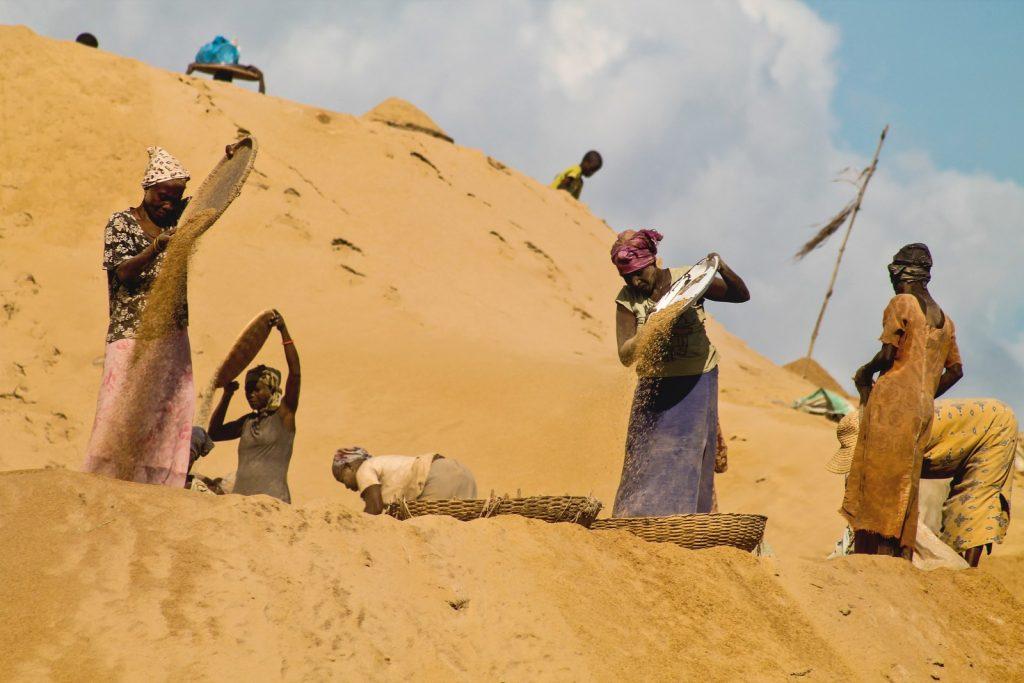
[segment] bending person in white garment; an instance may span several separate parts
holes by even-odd
[[[434,453],[417,456],[390,455],[372,456],[363,448],[355,446],[338,449],[333,457],[332,470],[335,479],[351,490],[359,493],[364,502],[364,512],[371,514],[381,514],[388,505],[405,500],[475,499],[477,495],[477,486],[473,475],[470,470],[456,460]]]

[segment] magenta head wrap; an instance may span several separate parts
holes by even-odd
[[[645,229],[640,231],[627,230],[620,233],[611,249],[611,260],[616,267],[620,275],[624,276],[636,272],[656,262],[657,244],[663,238],[662,234],[654,230]]]

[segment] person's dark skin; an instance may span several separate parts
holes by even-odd
[[[742,278],[731,269],[716,253],[710,253],[709,257],[718,256],[719,260],[719,269],[703,298],[707,300],[730,303],[744,303],[750,299],[749,291]],[[643,269],[623,277],[628,287],[638,294],[656,301],[666,294],[672,286],[671,270],[652,264]],[[637,321],[634,314],[621,306],[616,305],[616,329],[619,358],[623,365],[629,366],[635,361],[636,347]]]
[[[869,362],[858,369],[853,378],[860,398],[861,405],[866,405],[875,381],[874,376],[877,372],[880,377],[892,368],[896,358],[897,348],[889,344],[883,344],[881,348]],[[893,280],[893,287],[896,294],[912,294],[918,301],[929,325],[936,329],[945,324],[945,315],[928,291],[924,283],[920,282],[905,283]],[[940,397],[961,379],[964,374],[962,364],[957,364],[943,370],[935,394],[935,398]]]
[[[967,550],[962,553],[962,556],[970,567],[974,568],[978,567],[981,558],[983,554],[984,546],[977,546]]]
[[[159,253],[163,252],[174,233],[174,228],[189,200],[182,197],[186,186],[186,180],[168,180],[145,189],[142,204],[129,210],[139,224],[143,231],[152,241],[143,251],[119,264],[115,270],[115,274],[119,281],[130,283],[137,279]]]
[[[241,140],[237,142],[230,144],[225,147],[225,156],[229,159],[233,158],[235,152],[246,140]]]
[[[602,168],[603,162],[600,157],[589,157],[585,156],[581,162],[581,172],[584,177],[590,177]]]
[[[278,412],[281,416],[285,428],[291,431],[295,431],[295,416],[298,407],[301,381],[301,373],[299,357],[284,320],[280,313],[276,311],[272,324],[280,332],[288,369],[284,392]],[[237,439],[241,437],[245,416],[225,424],[224,420],[233,395],[239,388],[238,381],[232,381],[224,389],[221,399],[211,415],[207,431],[212,441],[223,441]],[[253,382],[247,384],[245,388],[247,400],[252,410],[257,412],[266,407],[271,397],[271,393],[264,384]]]
[[[583,176],[588,178],[601,169],[603,165],[603,159],[598,155],[593,155],[589,154],[584,156],[580,164],[581,172]],[[561,181],[557,189],[562,190],[567,190],[572,183],[572,179],[568,177]]]
[[[353,491],[359,491],[356,476],[357,470],[367,461],[363,459],[356,462],[342,465],[332,464],[332,472],[335,479]],[[366,488],[361,495],[364,501],[364,512],[369,514],[378,515],[384,512],[384,504],[381,491],[381,485],[376,484]]]

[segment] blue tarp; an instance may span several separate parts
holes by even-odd
[[[834,420],[839,420],[853,409],[847,400],[838,394],[820,387],[817,391],[795,402],[792,407],[809,413],[826,416]]]
[[[197,63],[208,64],[237,64],[239,60],[239,52],[236,46],[222,36],[216,36],[214,40],[202,46],[197,53],[194,61]]]

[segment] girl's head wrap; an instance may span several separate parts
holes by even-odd
[[[620,233],[611,249],[611,259],[621,276],[625,276],[643,269],[656,261],[657,243],[663,239],[662,234],[654,230],[645,229],[640,231],[627,230]]]
[[[932,259],[928,247],[922,243],[914,243],[903,246],[894,256],[892,262],[888,267],[890,277],[894,283],[903,283],[920,282],[926,284],[930,281],[930,272],[932,265]]]
[[[163,148],[158,146],[147,148],[150,160],[142,181],[142,189],[147,189],[162,182],[181,179],[186,181],[190,179],[190,175],[180,161]]]
[[[339,467],[354,463],[371,457],[369,453],[363,448],[358,446],[351,446],[337,449],[333,457],[333,461],[332,466]]]
[[[247,372],[245,378],[246,391],[250,386],[262,384],[272,393],[266,406],[258,412],[262,416],[271,414],[277,411],[280,406],[283,394],[281,386],[281,371],[265,365],[258,365]]]

